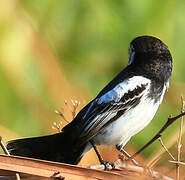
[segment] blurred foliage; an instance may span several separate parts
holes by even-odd
[[[180,110],[180,95],[185,95],[185,77],[184,73],[185,63],[184,59],[185,55],[184,47],[185,43],[184,35],[185,29],[185,2],[181,0],[177,1],[173,0],[149,0],[132,1],[128,0],[95,0],[91,1],[81,0],[57,0],[53,1],[47,0],[42,1],[38,0],[0,0],[0,87],[1,91],[0,96],[0,134],[5,140],[20,137],[36,136],[49,133],[54,132],[51,128],[53,121],[59,122],[60,118],[54,112],[55,109],[59,109],[64,106],[64,100],[76,99],[87,102],[93,98],[122,68],[126,66],[128,59],[128,47],[131,40],[138,35],[152,35],[158,37],[168,45],[171,51],[174,60],[173,67],[173,74],[170,88],[153,122],[144,130],[133,138],[129,145],[129,149],[137,149],[147,142],[159,129],[170,114],[176,115]],[[164,140],[168,141],[173,134],[178,128],[178,123],[175,123],[172,127],[167,130],[164,136]],[[159,143],[156,142],[142,154],[148,156],[159,147]],[[70,111],[65,111],[67,118],[71,119]]]

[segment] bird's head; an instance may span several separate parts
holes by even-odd
[[[141,36],[136,38],[130,43],[129,52],[130,57],[129,60],[128,65],[134,65],[140,69],[144,72],[151,78],[156,78],[162,81],[168,81],[171,75],[172,67],[172,57],[170,52],[167,46],[159,39],[155,37],[149,36]]]

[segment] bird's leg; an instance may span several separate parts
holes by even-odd
[[[95,145],[93,140],[91,140],[89,141],[97,155],[99,160],[100,164],[104,165],[105,169],[106,170],[110,170],[114,169],[114,164],[111,162],[104,161],[97,149]]]
[[[132,157],[131,156],[127,151],[125,151],[121,145],[116,145],[116,149],[122,153],[128,158]],[[138,166],[139,164],[135,159],[131,159],[131,161],[132,161],[134,165]]]

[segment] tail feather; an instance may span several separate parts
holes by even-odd
[[[85,147],[85,145],[79,148],[75,148],[74,142],[73,142],[68,139],[70,139],[66,134],[62,132],[62,133],[53,134],[53,135],[37,137],[21,139],[13,140],[8,142],[7,147],[7,148],[11,155],[14,155],[27,157],[45,160],[53,161],[71,164],[77,164],[80,160]]]

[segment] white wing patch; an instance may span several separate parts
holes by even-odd
[[[125,93],[128,93],[128,91],[132,91],[138,86],[145,85],[143,84],[148,84],[147,89],[146,89],[147,91],[150,86],[151,81],[148,79],[144,77],[140,76],[135,76],[131,78],[124,81],[120,83],[115,87],[113,89],[109,91],[101,97],[99,98],[97,102],[98,104],[111,102],[112,101],[119,102],[119,100],[123,97]]]

